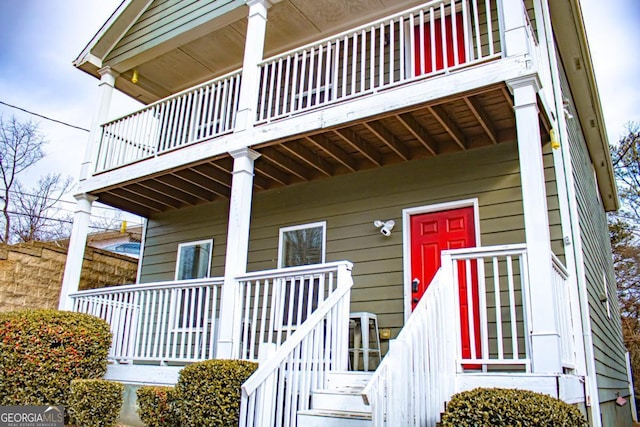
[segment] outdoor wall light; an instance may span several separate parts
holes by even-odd
[[[395,221],[393,220],[382,221],[380,220],[375,220],[374,222],[374,226],[378,228],[380,228],[380,232],[385,236],[387,237],[391,235],[391,232],[395,225]]]

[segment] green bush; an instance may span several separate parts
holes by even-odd
[[[441,423],[442,427],[515,426],[555,427],[559,426],[584,427],[588,426],[587,421],[578,409],[558,399],[539,393],[523,390],[492,388],[478,388],[473,390],[455,394],[448,403]]]
[[[26,310],[12,312],[0,313],[0,405],[66,405],[71,380],[98,378],[102,377],[106,371],[107,357],[111,341],[111,333],[106,322],[93,316],[84,314],[51,310]]]
[[[80,427],[110,427],[115,426],[122,404],[124,387],[122,384],[100,379],[80,379],[71,381],[71,389],[68,404],[68,410],[71,421]]]
[[[179,418],[176,409],[175,393],[173,387],[157,386],[142,386],[137,391],[138,414],[144,424],[149,427],[174,427],[179,425]]]
[[[177,408],[182,425],[187,427],[236,426],[239,420],[239,411],[241,395],[241,385],[254,371],[257,367],[257,363],[235,360],[209,360],[187,366],[181,372],[175,388]]]

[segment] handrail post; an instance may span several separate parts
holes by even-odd
[[[258,407],[257,414],[257,427],[269,427],[273,425],[275,404],[276,388],[276,383],[275,372],[272,372],[264,382],[259,392],[260,394],[257,398],[256,406]],[[261,364],[267,361],[276,351],[276,344],[264,342],[260,344],[259,353],[259,363]]]

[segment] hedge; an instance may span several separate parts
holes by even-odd
[[[70,395],[68,401],[68,410],[71,421],[77,425],[83,427],[114,427],[122,406],[124,387],[122,384],[100,379],[81,379],[72,381]]]
[[[179,425],[179,417],[177,412],[174,389],[173,387],[161,386],[142,386],[137,391],[138,414],[142,422],[149,427],[174,427]]]
[[[175,389],[176,404],[182,425],[188,427],[238,426],[241,394],[241,386],[257,367],[257,363],[237,360],[209,360],[188,365],[181,371]]]
[[[558,426],[587,427],[588,423],[580,411],[575,407],[560,400],[544,394],[523,390],[492,388],[478,388],[473,390],[459,393],[453,396],[448,403],[441,422],[441,427],[511,426],[530,427],[554,427]]]
[[[71,380],[98,378],[102,377],[106,371],[107,356],[111,341],[111,334],[108,324],[102,320],[86,314],[48,310],[28,310],[0,313],[0,405],[60,405],[67,406]]]

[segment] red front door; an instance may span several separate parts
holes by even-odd
[[[476,246],[474,212],[473,206],[451,210],[412,215],[410,222],[411,244],[412,310],[414,309],[431,282],[441,264],[440,251],[448,249],[456,249]],[[459,291],[462,358],[470,358],[472,354],[471,347],[475,347],[475,357],[480,357],[480,338],[479,310],[476,261],[472,261],[470,265],[471,271],[471,295],[468,294],[466,267],[462,261],[457,265]]]
[[[415,75],[417,76],[441,70],[447,67],[451,67],[457,65],[455,61],[455,52],[458,56],[458,64],[462,64],[466,62],[466,58],[464,40],[464,25],[462,13],[455,13],[455,40],[454,37],[454,27],[451,15],[446,15],[443,20],[438,16],[433,22],[433,34],[430,20],[423,23],[423,32],[420,31],[420,24],[415,27],[414,35]],[[446,65],[445,62],[445,48],[446,50]],[[444,21],[444,29],[442,24]]]

